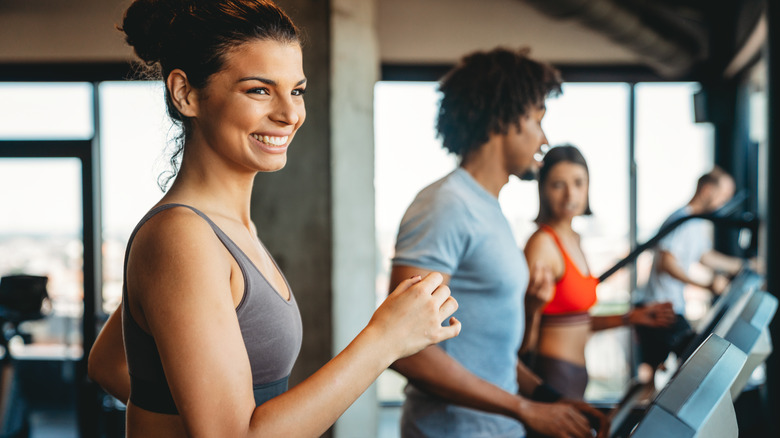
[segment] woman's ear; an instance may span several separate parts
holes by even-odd
[[[197,98],[196,100],[197,91],[191,85],[188,80],[186,73],[180,69],[173,69],[166,79],[166,85],[170,93],[172,103],[181,114],[186,117],[197,117]]]

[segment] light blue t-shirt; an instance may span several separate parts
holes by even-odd
[[[660,251],[667,251],[675,257],[680,267],[687,273],[693,264],[699,262],[703,254],[712,249],[712,230],[710,224],[702,219],[690,219],[680,225],[659,241],[654,258],[652,269],[642,297],[642,301],[653,301],[657,302],[670,301],[676,314],[685,315],[685,304],[684,291],[686,284],[674,278],[667,273],[659,273],[658,266],[660,258]],[[663,224],[662,228],[675,221],[692,213],[689,205],[675,211]]]
[[[513,235],[497,199],[479,185],[466,170],[460,168],[421,191],[406,212],[400,226],[393,264],[437,271],[451,276],[449,287],[460,305],[455,315],[462,323],[462,331],[458,337],[441,342],[439,346],[472,373],[512,393],[517,393],[516,361],[524,330],[524,296],[529,276],[527,262]],[[517,438],[525,435],[522,423],[506,416],[487,413],[450,404],[409,384],[407,388],[401,426],[403,438],[432,437],[508,437]]]

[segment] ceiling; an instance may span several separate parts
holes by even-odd
[[[380,59],[384,65],[451,65],[467,52],[499,46],[529,46],[534,57],[560,65],[601,67],[622,66],[644,66],[667,78],[693,77],[697,79],[721,75],[743,45],[753,35],[764,9],[764,0],[375,0],[376,18],[375,26]],[[132,59],[132,53],[115,28],[129,0],[0,0],[0,63],[83,62],[122,62]],[[283,7],[286,0],[278,0]]]

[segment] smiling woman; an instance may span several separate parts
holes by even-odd
[[[174,103],[181,105],[180,113],[192,119],[193,127],[199,136],[190,139],[187,150],[204,147],[216,156],[210,157],[218,162],[224,160],[242,167],[254,177],[254,172],[278,170],[285,166],[287,149],[296,132],[305,120],[304,96],[306,80],[303,72],[301,49],[297,43],[266,40],[254,40],[230,50],[225,57],[225,68],[213,75],[206,90],[195,89],[188,83],[186,73],[176,69],[168,77],[168,88],[171,92]],[[225,152],[222,158],[215,149],[209,146],[219,147]]]
[[[322,434],[388,365],[431,344],[458,335],[461,324],[453,318],[441,325],[458,307],[438,273],[406,279],[377,310],[368,325],[347,348],[310,377],[288,391],[287,380],[301,345],[302,326],[294,292],[257,234],[249,214],[252,186],[257,172],[277,171],[285,166],[289,145],[305,118],[304,93],[306,84],[297,29],[286,15],[271,2],[259,0],[137,0],[127,10],[122,28],[139,58],[162,73],[169,116],[182,128],[173,157],[170,189],[138,223],[127,244],[121,307],[109,319],[90,353],[89,376],[127,405],[127,436],[317,436]]]

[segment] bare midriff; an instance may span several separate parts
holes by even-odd
[[[127,420],[126,422],[127,426],[126,434],[127,438],[161,436],[173,438],[183,437],[187,437],[184,425],[179,415],[170,415],[151,412],[128,403],[126,412]]]
[[[585,347],[591,333],[590,322],[590,317],[585,314],[575,318],[571,318],[567,321],[563,321],[559,320],[553,321],[543,317],[539,329],[538,352],[540,355],[561,360],[575,364],[585,366]]]

